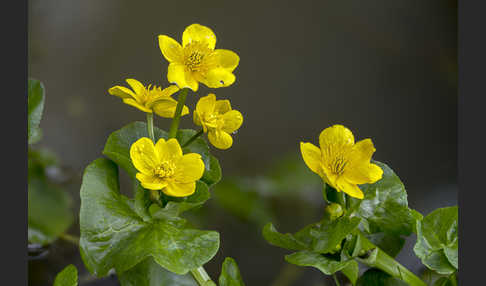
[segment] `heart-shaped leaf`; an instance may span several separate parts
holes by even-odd
[[[115,268],[117,274],[121,274],[147,258],[151,257],[160,265],[168,270],[181,275],[206,263],[215,255],[219,247],[219,233],[212,231],[203,231],[190,228],[185,220],[177,217],[165,217],[148,221],[144,221],[135,210],[134,201],[120,194],[117,167],[112,161],[105,159],[97,159],[88,166],[84,173],[80,194],[81,198],[80,223],[81,236],[80,241],[80,249],[83,260],[89,271],[98,276],[105,276],[111,268]]]

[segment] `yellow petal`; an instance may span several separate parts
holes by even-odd
[[[205,168],[204,162],[199,154],[195,153],[190,153],[188,154],[184,154],[182,158],[178,162],[176,166],[177,171],[175,175],[175,179],[177,182],[186,183],[192,182],[200,179],[203,175]]]
[[[158,166],[159,162],[159,158],[155,151],[155,147],[151,139],[146,137],[142,137],[132,144],[130,148],[130,156],[133,164],[138,171],[147,175],[152,175],[154,169]]]
[[[216,43],[216,37],[212,30],[205,26],[198,24],[193,24],[188,26],[183,33],[182,42],[183,47],[185,47],[192,42],[196,42],[205,43],[209,49],[214,50]]]
[[[225,87],[229,86],[234,83],[236,78],[235,77],[231,72],[226,69],[222,68],[214,68],[216,69],[211,69],[206,75],[206,76],[202,81],[205,85],[211,88],[216,88]]]
[[[169,118],[173,118],[174,116],[177,104],[177,101],[176,101],[172,99],[167,99],[163,100],[160,100],[154,103],[153,108],[154,112],[158,115],[162,117]],[[189,112],[188,106],[184,106],[182,111],[181,116],[187,115]]]
[[[162,138],[160,139],[159,139],[155,146],[156,151],[161,161],[166,160],[176,160],[182,157],[182,150],[178,141],[174,138],[172,138],[166,141]]]
[[[135,107],[140,110],[148,113],[152,113],[152,110],[138,103],[138,102],[131,98],[124,98],[123,101],[124,103]]]
[[[167,76],[169,82],[175,84],[180,88],[189,88],[193,90],[193,91],[197,91],[198,89],[198,83],[193,77],[191,73],[191,72],[185,70],[185,66],[181,64],[174,63],[170,63],[172,64],[169,64]]]
[[[224,150],[229,148],[232,146],[233,140],[230,134],[220,130],[210,130],[208,133],[208,138],[211,144],[217,148],[220,149]]]
[[[226,69],[231,72],[238,66],[240,58],[239,57],[236,53],[230,50],[222,49],[216,49],[214,52],[216,55],[218,59],[218,63],[219,67]]]
[[[356,184],[352,184],[348,182],[343,178],[340,177],[337,181],[337,187],[339,191],[342,191],[354,198],[362,199],[364,198],[364,194]]]
[[[142,83],[137,80],[133,79],[126,79],[126,81],[131,87],[137,96],[141,95],[145,92],[146,88],[144,87]]]
[[[372,155],[376,150],[371,140],[372,139],[365,139],[356,143],[349,154],[348,164],[345,169],[344,175],[348,181],[357,184],[373,183],[381,179],[383,173],[382,169],[378,166],[370,163]]]
[[[223,115],[224,125],[223,124],[222,130],[228,133],[231,133],[239,129],[243,122],[243,117],[241,113],[239,111],[235,110],[230,110],[232,111],[227,112]]]
[[[311,170],[315,173],[320,174],[318,175],[322,176],[321,161],[321,150],[316,146],[311,143],[307,143],[301,142],[300,145],[301,153],[304,161],[309,168]]]
[[[200,98],[196,105],[196,109],[201,115],[204,114],[212,114],[214,111],[216,103],[216,98],[215,94],[207,94],[209,95]]]
[[[136,98],[136,97],[132,90],[122,86],[114,86],[108,90],[109,94],[117,96],[121,98]]]
[[[191,195],[195,192],[196,187],[196,183],[195,182],[185,183],[174,182],[169,182],[169,184],[161,191],[167,195],[175,197],[183,197]]]
[[[354,143],[354,137],[351,131],[347,128],[341,125],[334,125],[327,128],[322,131],[319,136],[319,141],[320,147],[322,151],[331,152],[340,152],[344,151],[348,148],[352,147]],[[332,157],[332,154],[323,154],[331,157]]]
[[[231,110],[231,105],[229,100],[217,100],[215,105],[214,112],[221,114],[223,114]]]
[[[158,36],[159,46],[161,51],[164,57],[170,62],[182,63],[183,54],[183,50],[181,45],[175,40],[172,38],[165,35],[160,35]]]
[[[158,177],[150,175],[146,175],[142,173],[138,173],[137,172],[136,177],[140,182],[142,186],[146,189],[153,190],[160,190],[167,186],[167,182],[164,180]]]

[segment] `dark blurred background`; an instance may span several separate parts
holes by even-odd
[[[237,80],[231,87],[211,90],[201,86],[197,94],[190,95],[189,104],[191,111],[198,97],[214,91],[218,98],[230,98],[233,107],[244,114],[244,122],[230,150],[213,152],[220,160],[225,177],[244,176],[249,180],[270,172],[282,158],[294,157],[298,168],[306,169],[300,157],[299,141],[310,141],[317,145],[319,132],[330,125],[339,123],[351,128],[357,140],[372,138],[376,148],[375,159],[387,163],[401,178],[408,190],[410,206],[426,214],[435,208],[457,204],[457,0],[291,1],[77,1],[31,0],[29,4],[29,76],[42,80],[46,88],[46,101],[42,122],[43,138],[39,145],[47,147],[58,154],[62,163],[74,178],[68,189],[74,197],[74,211],[79,209],[79,188],[82,171],[88,163],[100,156],[106,139],[110,133],[135,120],[143,121],[146,115],[107,94],[108,88],[125,83],[130,76],[143,82],[167,86],[166,72],[168,64],[161,54],[157,40],[158,34],[166,34],[180,41],[185,27],[193,23],[209,26],[217,36],[217,47],[233,50],[239,54],[241,61],[235,72]],[[284,266],[283,251],[267,244],[260,235],[262,221],[232,214],[213,201],[208,208],[208,221],[200,222],[205,228],[220,230],[222,239],[220,252],[206,267],[215,279],[225,255],[236,258],[247,285],[271,285]],[[320,190],[317,186],[305,192],[295,189],[303,198],[301,207],[294,207],[291,197],[265,196],[265,191],[257,190],[283,232],[292,232],[320,217]],[[51,257],[29,263],[30,285],[48,285],[48,281],[68,263],[75,263],[82,273],[86,273],[76,248],[59,243],[51,247]],[[325,285],[325,280],[319,271],[310,268],[294,280],[294,285]],[[420,272],[419,262],[411,250],[415,241],[412,236],[398,259],[407,267]],[[167,130],[170,120],[155,117],[157,126]],[[181,122],[182,127],[193,128],[192,118],[186,115]],[[109,279],[96,285],[117,285]],[[77,225],[71,228],[73,234],[80,233]]]

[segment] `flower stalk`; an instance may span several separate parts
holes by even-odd
[[[194,269],[190,271],[196,281],[197,281],[200,286],[216,286],[216,285],[211,279],[205,270],[203,266],[201,266],[196,269]]]
[[[155,143],[154,133],[153,122],[153,113],[146,113],[147,115],[147,128],[148,134],[150,139]]]
[[[363,239],[363,244],[372,246],[374,250],[370,256],[366,258],[357,258],[359,262],[363,263],[371,267],[375,267],[383,271],[392,276],[405,282],[411,286],[427,286],[427,284],[414,274],[394,259],[387,254],[382,250],[370,241],[369,241],[364,235],[360,237]]]
[[[170,127],[169,134],[169,139],[171,138],[175,138],[177,134],[178,129],[181,115],[187,96],[189,90],[188,88],[184,88],[179,92],[178,97],[178,101],[173,119]]]

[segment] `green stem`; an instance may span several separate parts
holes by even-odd
[[[204,133],[203,129],[202,129],[199,131],[194,135],[185,143],[182,146],[183,148],[188,146],[200,136]]]
[[[59,236],[59,238],[60,238],[71,243],[76,245],[79,246],[79,237],[74,236],[64,233]]]
[[[347,209],[346,206],[346,194],[343,192],[341,191],[337,193],[337,198],[338,202],[342,207],[345,211]]]
[[[190,271],[194,278],[198,283],[201,286],[216,286],[216,285],[211,279],[203,267],[202,265],[201,267],[197,268]]]
[[[172,121],[169,132],[169,138],[175,138],[177,134],[178,129],[181,115],[186,99],[189,90],[188,88],[184,88],[179,92],[178,97],[178,104],[177,104],[173,120]]]
[[[427,286],[427,284],[414,274],[371,242],[363,235],[361,237],[362,241],[362,245],[369,245],[373,251],[369,258],[358,258],[358,262],[359,261],[371,267],[377,268],[383,271],[396,278],[400,279],[405,282],[412,286]]]
[[[152,141],[155,143],[154,135],[153,120],[153,113],[146,113],[147,115],[147,128],[148,134]]]
[[[331,275],[333,276],[335,284],[338,286],[340,286],[339,280],[337,278],[336,274]]]

